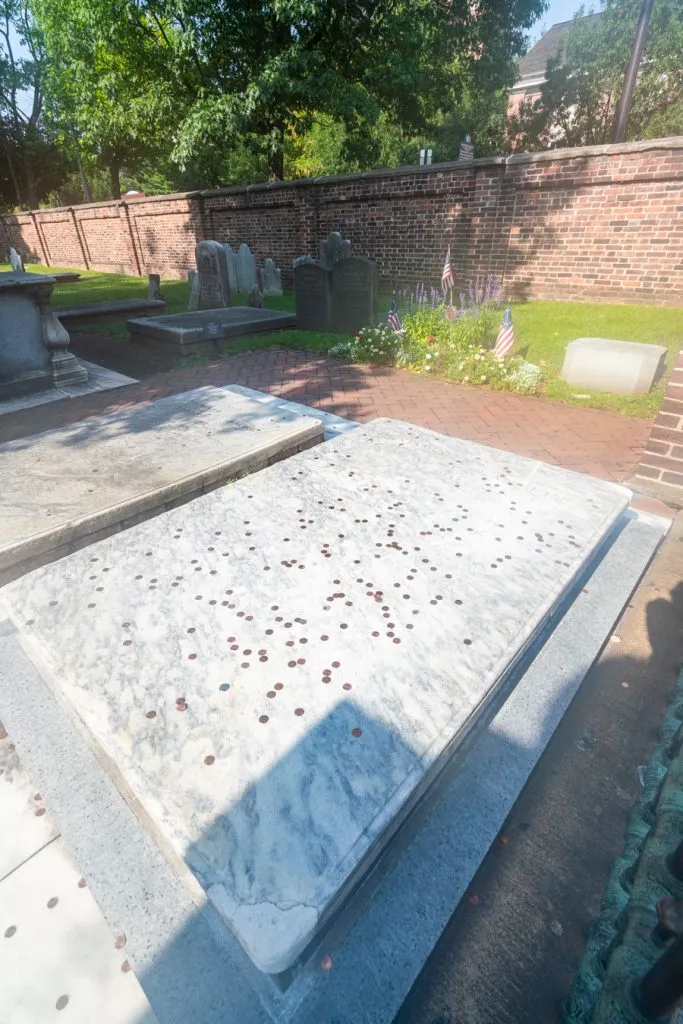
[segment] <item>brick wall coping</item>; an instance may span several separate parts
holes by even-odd
[[[53,207],[2,215],[7,220],[36,213],[54,212],[137,205],[142,203],[179,201],[197,198],[201,199],[279,189],[304,188],[385,177],[392,178],[410,175],[426,175],[456,170],[466,170],[489,166],[515,167],[519,165],[565,161],[581,158],[662,150],[683,150],[683,135],[665,138],[625,143],[545,150],[541,152],[513,154],[509,156],[484,157],[466,161],[452,161],[423,166],[408,165],[392,168],[386,168],[344,175],[331,175],[245,185],[228,186],[220,188],[133,198],[126,200],[110,200],[73,206]]]

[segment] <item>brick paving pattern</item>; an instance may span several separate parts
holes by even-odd
[[[135,376],[150,373],[140,384],[0,415],[0,441],[19,437],[205,385],[240,384],[364,422],[380,417],[397,418],[453,436],[469,439],[606,479],[620,481],[634,469],[647,440],[652,422],[592,409],[584,409],[539,398],[465,387],[390,368],[351,366],[331,358],[275,347],[265,350],[241,354],[215,362],[156,372],[162,361],[133,364],[110,359],[107,364]],[[94,356],[79,345],[83,356]]]

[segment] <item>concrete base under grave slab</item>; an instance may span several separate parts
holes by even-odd
[[[459,770],[442,777],[439,792],[406,827],[392,851],[337,924],[337,932],[326,935],[286,993],[270,990],[216,918],[215,911],[165,859],[82,734],[71,711],[58,701],[25,655],[9,622],[0,626],[0,713],[45,804],[57,816],[64,836],[115,934],[126,933],[126,953],[161,1024],[183,1024],[192,1019],[208,1024],[237,1020],[244,1024],[291,1021],[300,1024],[336,1024],[340,1021],[386,1024],[392,1020],[588,670],[600,650],[668,526],[660,520],[625,513],[621,532],[592,569],[579,593],[540,650],[534,651],[510,695],[480,727]]]
[[[12,741],[0,725],[0,933],[2,944],[2,971],[0,981],[0,1019],[5,1024],[40,1024],[55,1017],[55,1012],[64,1009],[66,1018],[74,1024],[89,1024],[102,1019],[103,1007],[107,1024],[158,1024],[127,959],[125,933],[110,931],[79,869],[47,812],[40,793],[24,771]]]
[[[253,398],[208,386],[0,445],[3,511],[0,523],[0,582],[13,577],[89,543],[188,500],[246,472],[250,472],[324,440],[320,419],[302,416],[287,409],[264,404]]]
[[[187,354],[200,350],[219,341],[296,326],[296,319],[294,315],[264,308],[238,306],[152,317],[128,319],[127,326],[133,340],[168,347]]]
[[[80,358],[79,363],[87,371],[88,379],[83,383],[65,385],[17,397],[0,400],[0,416],[7,413],[15,412],[22,409],[41,405],[68,398],[72,398],[97,392],[122,387],[129,384],[138,383],[136,379],[108,369]]]

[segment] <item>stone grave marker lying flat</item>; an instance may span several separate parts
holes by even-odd
[[[47,561],[65,553],[69,545],[88,542],[165,509],[169,503],[185,501],[243,472],[261,468],[273,460],[323,439],[323,424],[315,419],[265,404],[251,397],[210,387],[204,387],[0,445],[0,478],[2,482],[2,514],[0,518],[0,578],[27,568],[27,560]]]
[[[560,376],[570,385],[613,393],[630,394],[647,394],[664,372],[667,349],[662,346],[598,338],[580,338],[568,344]]]
[[[189,353],[215,340],[227,339],[296,326],[296,316],[264,308],[237,306],[236,307],[143,318],[134,318],[127,321],[128,330],[134,340],[171,347],[182,353]]]
[[[286,973],[328,924],[473,730],[485,709],[500,697],[526,651],[555,621],[571,589],[583,587],[583,573],[615,529],[630,499],[627,489],[394,421],[379,420],[45,567],[5,587],[1,596],[25,646],[52,689],[74,709],[124,795],[182,875],[183,861],[259,972]]]

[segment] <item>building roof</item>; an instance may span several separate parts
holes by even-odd
[[[545,79],[547,60],[564,49],[565,42],[574,19],[572,19],[551,26],[551,27],[521,60],[518,66],[518,85],[527,79]],[[590,19],[595,20],[601,16],[598,12],[584,16],[581,20],[587,23]]]

